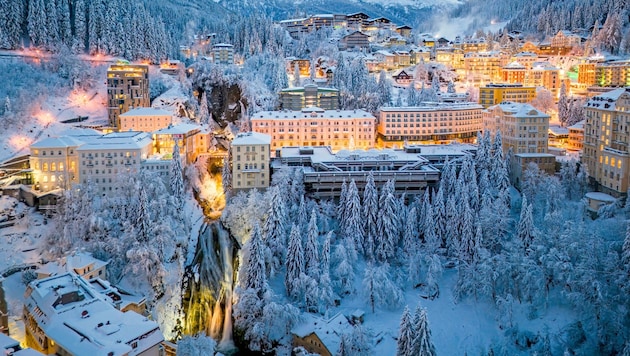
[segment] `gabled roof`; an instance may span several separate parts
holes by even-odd
[[[118,116],[122,117],[145,116],[172,116],[171,112],[165,110],[148,107],[138,107],[140,108],[135,108],[128,111]]]
[[[232,140],[232,145],[271,145],[271,137],[272,136],[256,132],[246,132],[244,133],[240,133]]]
[[[327,320],[313,314],[309,313],[304,315],[304,322],[290,330],[296,337],[303,338],[314,333],[320,339],[328,351],[333,355],[337,354],[339,347],[341,335],[352,332],[352,326],[348,321],[346,317],[340,313]]]

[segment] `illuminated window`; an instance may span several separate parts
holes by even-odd
[[[42,170],[43,171],[48,171],[48,165],[47,163],[43,163]]]

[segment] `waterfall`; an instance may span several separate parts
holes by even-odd
[[[191,264],[187,266],[183,284],[185,288],[184,295],[186,308],[185,313],[186,317],[185,334],[195,334],[202,331],[219,341],[222,349],[229,350],[233,348],[232,335],[232,294],[234,286],[234,256],[238,245],[232,237],[217,220],[213,222],[205,222],[199,233],[196,252]]]

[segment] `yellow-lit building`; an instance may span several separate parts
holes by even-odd
[[[577,82],[582,85],[587,86],[592,86],[596,84],[596,62],[586,62],[578,64],[578,77]]]
[[[79,182],[80,177],[77,148],[86,143],[102,135],[98,132],[90,129],[73,129],[65,132],[63,136],[57,137],[49,137],[33,143],[30,147],[30,153],[29,161],[32,172],[33,181],[35,190],[46,192],[59,188],[66,189]]]
[[[165,110],[152,108],[146,108],[134,108],[120,115],[119,114],[120,131],[137,131],[152,132],[166,127],[170,125],[172,121],[172,117],[171,113]]]
[[[513,62],[505,66],[501,70],[501,81],[504,83],[511,83],[509,84],[518,83],[524,84],[527,70],[525,66],[517,62]]]
[[[479,88],[479,103],[485,108],[505,102],[510,101],[508,102],[526,103],[532,101],[536,95],[536,88],[532,86],[524,86],[521,84],[490,84]]]
[[[175,125],[170,125],[162,129],[153,132],[153,153],[163,155],[167,155],[172,154],[176,140],[178,142],[180,154],[185,159],[182,163],[189,164],[194,162],[199,155],[208,152],[210,145],[210,135],[208,131],[203,130],[201,126],[192,124],[179,124]]]
[[[525,78],[525,85],[536,87],[544,87],[552,93],[553,97],[557,99],[563,80],[561,77],[560,70],[546,62],[537,62],[528,72]],[[570,83],[565,86],[570,88]]]
[[[623,61],[615,61],[599,63],[595,66],[595,85],[602,87],[623,87],[630,86],[630,60],[625,60]]]
[[[550,116],[543,112],[539,111],[529,104],[519,103],[505,102],[486,109],[483,113],[483,127],[494,135],[500,130],[501,134],[504,153],[507,153],[511,149],[514,154],[525,153],[548,153],[548,140],[549,122]]]
[[[523,174],[530,163],[535,163],[539,169],[553,175],[555,171],[555,156],[548,152],[548,136],[550,116],[526,103],[516,103],[506,102],[501,104],[490,107],[483,112],[483,120],[484,130],[488,130],[494,137],[499,130],[502,138],[502,147],[505,155],[510,151],[515,155],[511,161],[510,179],[513,184],[519,187]]]
[[[630,135],[628,128],[630,124],[630,93],[629,89],[619,88],[596,96],[590,99],[585,106],[586,118],[584,125],[584,139],[582,157],[582,161],[586,166],[590,178],[597,183],[599,190],[617,197],[627,192],[630,177],[629,160],[630,148],[629,150]]]
[[[231,142],[232,158],[232,188],[236,190],[241,189],[251,189],[255,188],[260,189],[268,188],[270,181],[270,158],[271,136],[269,135],[256,132],[239,133]]]
[[[479,86],[488,83],[500,81],[500,72],[502,65],[502,59],[499,52],[469,52],[464,55],[464,67],[466,74],[466,80],[476,86]]]
[[[583,147],[584,139],[584,128],[585,120],[583,120],[569,127],[569,134],[567,142],[567,149],[575,151],[582,151]]]
[[[537,54],[533,52],[520,52],[511,56],[509,60],[511,62],[517,62],[521,64],[526,68],[528,69],[532,67],[534,63],[539,61],[539,58]]]
[[[125,61],[119,61],[118,63],[110,66],[107,72],[108,114],[109,125],[113,127],[120,128],[119,116],[133,108],[150,107],[149,86],[149,69],[147,65],[132,65]]]
[[[482,130],[482,106],[476,103],[464,102],[460,103],[426,103],[422,106],[416,107],[381,107],[377,129],[379,144],[385,147],[401,146],[406,142],[410,144],[419,143],[446,143],[454,141],[467,143],[474,142],[478,132]]]
[[[375,117],[363,110],[325,110],[315,107],[308,107],[298,111],[269,111],[256,113],[251,117],[252,131],[271,135],[271,146],[272,154],[278,149],[284,146],[330,146],[334,150],[360,148],[364,149],[373,147],[375,132]]]

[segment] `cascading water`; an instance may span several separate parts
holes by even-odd
[[[204,223],[200,230],[197,245],[196,253],[191,264],[187,266],[183,282],[184,298],[183,303],[185,315],[184,334],[192,335],[203,332],[219,341],[219,348],[224,352],[234,348],[232,340],[232,293],[235,283],[234,268],[237,261],[235,257],[239,247],[236,242],[218,221]]]

